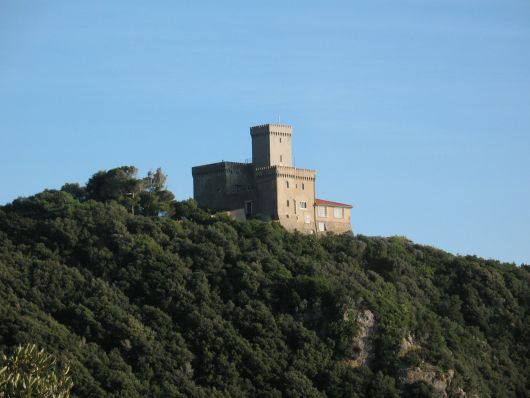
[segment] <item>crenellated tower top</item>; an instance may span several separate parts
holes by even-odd
[[[288,125],[278,124],[264,124],[256,126],[250,128],[250,132],[252,139],[252,162],[254,167],[283,166],[292,167],[292,127]]]

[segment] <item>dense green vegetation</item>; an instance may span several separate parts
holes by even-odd
[[[401,376],[406,369],[435,367],[441,374],[453,373],[445,393],[457,397],[460,390],[483,397],[530,397],[530,268],[467,256],[455,256],[430,247],[416,245],[402,237],[378,238],[351,235],[316,237],[286,232],[279,224],[250,221],[242,223],[197,208],[193,201],[177,202],[165,188],[161,170],[137,180],[135,168],[125,167],[95,174],[84,187],[68,183],[59,191],[49,190],[0,207],[0,351],[6,352],[19,344],[35,343],[71,366],[72,396],[89,397],[230,397],[399,397],[439,396],[443,394],[427,381],[404,382]],[[368,337],[372,344],[367,364],[354,367],[351,362],[361,354],[355,338],[362,328],[356,316],[367,309],[375,315],[375,326]],[[403,353],[403,340],[413,336],[414,348]]]

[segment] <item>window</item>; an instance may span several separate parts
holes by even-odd
[[[326,226],[324,222],[319,222],[318,224],[318,228],[319,232],[323,232],[326,231]]]
[[[300,209],[307,209],[307,202],[305,201],[301,201],[299,205],[300,207]]]
[[[305,215],[304,220],[305,223],[307,224],[311,223],[311,219],[310,215]]]
[[[337,208],[334,208],[334,217],[336,218],[340,218],[340,219],[344,217],[344,209],[339,207],[335,207]]]
[[[281,154],[280,156],[280,162],[284,161],[283,160],[283,156]]]
[[[247,217],[251,216],[252,214],[253,206],[253,202],[251,201],[246,201],[245,204],[245,213]]]
[[[282,138],[280,136],[279,141],[281,144],[282,142]]]
[[[288,208],[289,206],[289,200],[287,200],[286,205]]]
[[[327,207],[325,206],[318,206],[317,209],[317,213],[319,217],[327,217]]]
[[[286,188],[289,188],[289,181],[286,181]]]
[[[303,182],[301,186],[302,188],[303,191],[305,188],[305,186]]]

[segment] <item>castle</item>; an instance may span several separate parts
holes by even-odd
[[[350,214],[352,205],[317,199],[315,195],[315,184],[316,172],[312,170],[296,168],[292,166],[292,126],[279,124],[266,124],[250,128],[252,143],[252,163],[222,162],[193,167],[192,171],[194,188],[194,198],[201,207],[217,210],[225,210],[240,219],[253,218],[264,220],[277,220],[287,229],[311,234],[329,231],[340,233],[351,231]]]

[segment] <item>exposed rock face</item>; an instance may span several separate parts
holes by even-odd
[[[400,378],[401,384],[411,384],[418,381],[422,381],[430,385],[443,396],[441,397],[448,398],[447,390],[454,376],[454,370],[450,369],[445,372],[428,363],[420,365],[422,367],[402,368]],[[461,397],[465,397],[466,395],[464,391],[461,392],[465,395],[458,395]]]
[[[457,388],[453,395],[456,398],[467,398],[467,394],[466,393],[462,388]],[[476,395],[475,397],[477,397]]]
[[[360,310],[356,316],[356,321],[358,326],[358,330],[357,334],[354,338],[354,342],[359,354],[354,358],[347,360],[348,365],[355,368],[364,365],[368,365],[373,348],[371,340],[371,335],[373,334],[375,326],[375,318],[373,313],[369,310]],[[348,313],[345,313],[344,317],[345,321],[349,318]]]
[[[400,348],[398,355],[399,358],[402,358],[412,351],[417,351],[421,349],[421,347],[416,341],[413,335],[409,333],[407,337],[402,340]]]
[[[457,388],[451,385],[456,372],[452,369],[444,371],[433,365],[428,363],[423,363],[419,366],[413,367],[407,367],[403,360],[398,360],[398,367],[400,368],[399,383],[402,387],[408,384],[412,384],[419,381],[422,381],[433,387],[439,397],[448,398],[480,398],[475,394],[468,394],[461,388]],[[354,338],[354,343],[357,353],[355,357],[345,361],[348,365],[354,368],[364,365],[369,366],[373,351],[373,344],[371,339],[376,327],[374,314],[369,310],[360,310],[354,315],[359,330]],[[405,358],[410,352],[421,350],[422,348],[410,332],[406,337],[402,339],[398,356],[400,358]],[[347,311],[344,315],[345,320],[350,319],[351,315],[355,311]]]

